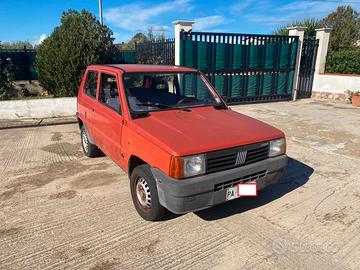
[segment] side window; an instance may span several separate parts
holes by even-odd
[[[118,87],[116,77],[116,76],[104,73],[102,73],[101,76],[101,81],[99,92],[99,101],[120,114],[121,114],[121,110],[120,105]]]
[[[89,71],[87,75],[86,81],[85,83],[84,90],[85,94],[91,97],[96,98],[96,93],[98,78],[98,73],[95,71]]]

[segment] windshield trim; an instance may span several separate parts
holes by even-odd
[[[225,103],[220,95],[215,89],[208,81],[204,75],[201,72],[197,71],[169,71],[163,72],[165,71],[144,72],[140,72],[136,71],[138,72],[123,72],[121,75],[123,83],[124,92],[126,99],[127,105],[131,116],[135,119],[134,114],[144,114],[153,112],[157,112],[173,110],[184,110],[193,108],[208,107],[212,107],[216,106],[221,105],[225,106],[227,109],[226,103]],[[203,81],[203,82],[206,86],[208,90],[213,96],[218,98],[220,102],[218,104],[216,101],[212,104],[190,105],[184,105],[179,107],[175,107],[150,110],[143,111],[141,110],[133,110],[130,105],[128,91],[127,93],[127,88],[125,86],[124,75],[129,74],[181,74],[184,73],[191,73],[198,74]]]

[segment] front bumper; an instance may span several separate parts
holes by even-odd
[[[278,182],[288,161],[286,154],[280,156],[271,158],[244,166],[232,169],[181,180],[174,179],[166,175],[156,168],[151,169],[156,180],[160,204],[172,212],[178,214],[194,211],[210,207],[222,203],[226,201],[226,190],[229,184],[233,182],[237,183],[244,181],[241,179],[249,179],[249,176],[259,175],[257,181],[259,191],[274,183]]]

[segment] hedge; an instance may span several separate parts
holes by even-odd
[[[344,50],[338,51],[332,51],[328,53],[326,63],[325,71],[329,73],[352,74],[360,74],[360,47],[355,49]]]

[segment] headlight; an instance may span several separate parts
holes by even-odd
[[[205,157],[202,153],[201,155],[188,156],[184,157],[173,157],[170,164],[170,176],[179,179],[193,176],[203,174],[205,173]]]
[[[188,177],[205,173],[205,160],[204,155],[199,155],[195,156],[183,157],[183,163],[184,177]]]
[[[274,157],[279,155],[287,153],[286,152],[286,142],[285,138],[281,138],[279,139],[278,139],[270,141],[270,144],[269,157]]]

